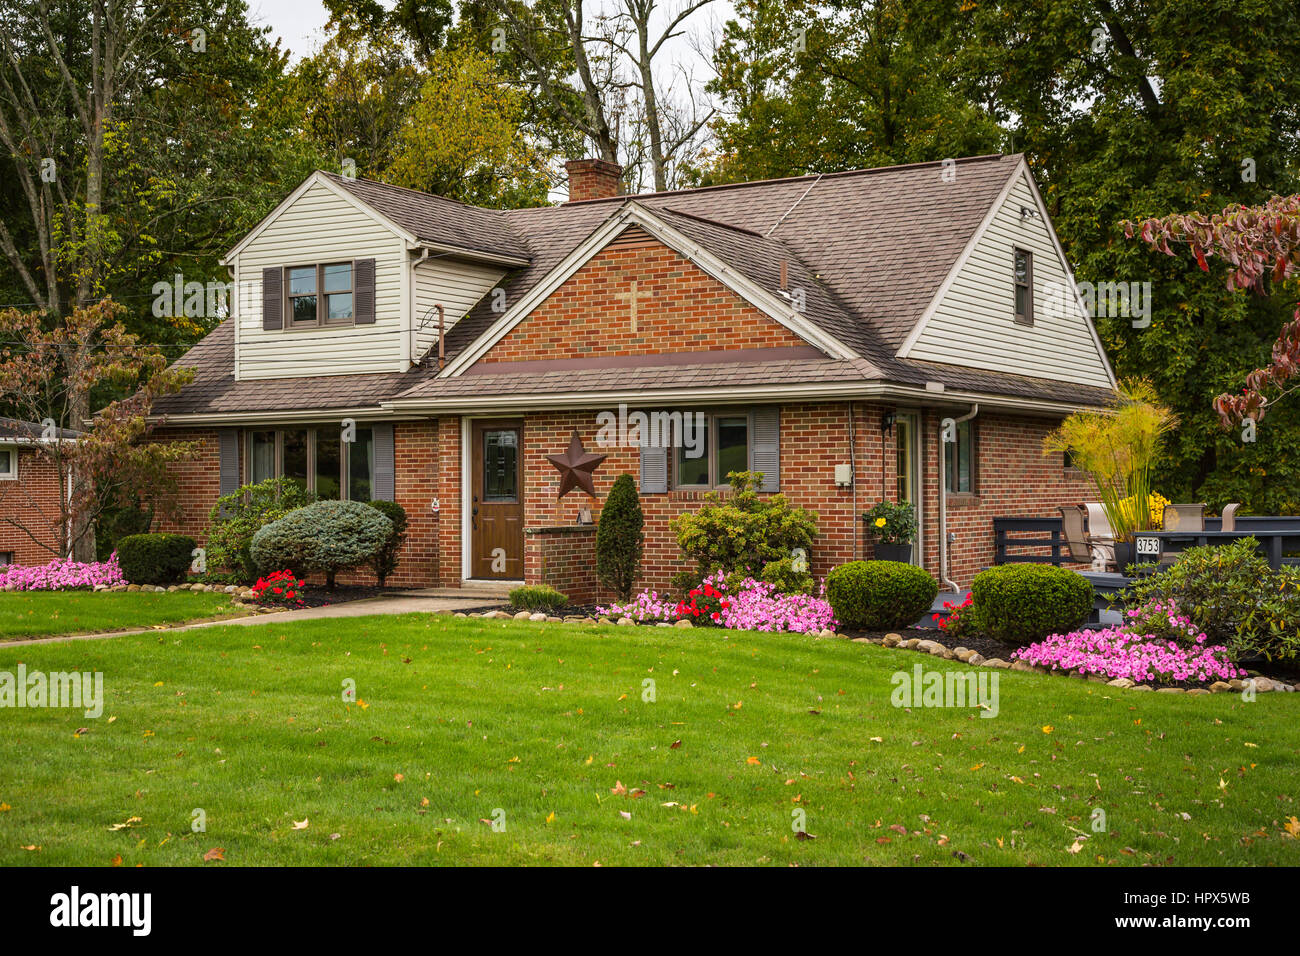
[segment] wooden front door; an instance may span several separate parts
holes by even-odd
[[[477,421],[472,422],[471,471],[471,555],[470,578],[523,580],[523,507],[522,422],[516,420],[502,421]]]

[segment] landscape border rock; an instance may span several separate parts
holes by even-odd
[[[1141,692],[1156,692],[1198,697],[1234,692],[1239,693],[1252,687],[1256,693],[1279,692],[1291,693],[1300,688],[1296,685],[1251,671],[1247,678],[1213,682],[1206,687],[1168,687],[1139,684],[1128,678],[1107,679],[1102,675],[1052,669],[1019,661],[1009,662],[998,658],[986,659],[977,652],[965,647],[949,648],[937,641],[924,638],[904,638],[899,633],[890,632],[879,638],[851,637],[847,634],[824,630],[813,636],[876,645],[886,649],[909,650],[971,665],[1089,681],[1117,689]],[[640,622],[625,616],[614,620],[607,616],[561,618],[523,612],[516,614],[500,611],[467,614],[463,612],[439,611],[435,613],[464,618],[501,619],[523,621],[618,626],[651,626],[689,628],[694,625],[685,618],[670,625],[666,622]]]

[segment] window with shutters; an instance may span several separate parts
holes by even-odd
[[[356,300],[357,284],[354,277],[354,262],[343,262],[285,267],[283,274],[285,327],[290,328],[341,326],[351,326],[357,318]]]
[[[703,439],[694,448],[678,447],[672,451],[672,487],[681,490],[711,489],[730,486],[727,477],[729,473],[749,470],[752,450],[750,420],[748,413],[720,413],[707,416],[707,425]]]
[[[372,500],[375,487],[375,448],[374,429],[357,426],[353,441],[343,441],[343,430],[337,425],[323,425],[310,428],[264,429],[248,431],[245,437],[246,483],[254,483],[278,477],[295,480],[322,499]]]

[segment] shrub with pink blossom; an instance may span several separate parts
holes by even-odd
[[[1153,602],[1127,612],[1127,623],[1095,631],[1086,630],[1054,635],[1014,652],[1013,658],[1031,664],[1104,676],[1110,679],[1127,678],[1139,683],[1201,683],[1245,677],[1247,673],[1236,666],[1224,645],[1206,645],[1207,639],[1172,602],[1163,605]]]
[[[837,623],[829,601],[825,597],[825,585],[823,581],[816,596],[802,593],[786,594],[777,591],[777,585],[747,578],[729,598],[729,606],[725,606],[721,613],[721,622],[724,628],[773,632],[815,633],[835,627]]]
[[[44,566],[27,566],[11,565],[0,572],[0,590],[12,591],[91,589],[101,584],[109,587],[126,584],[115,551],[106,562],[79,562],[71,560],[55,560]]]
[[[729,589],[723,572],[715,572],[690,591],[682,601],[674,601],[647,589],[629,602],[600,608],[599,613],[630,618],[639,622],[673,622],[685,618],[697,624],[710,624],[730,629],[775,632],[815,633],[825,629],[833,629],[837,623],[827,598],[823,581],[816,596],[802,593],[786,594],[779,592],[776,584],[747,578]]]

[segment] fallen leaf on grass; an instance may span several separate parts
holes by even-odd
[[[220,861],[224,861],[224,848],[214,847],[205,853],[202,858],[204,862]]]
[[[129,818],[124,822],[111,825],[107,828],[111,831],[119,831],[125,829],[131,828],[134,824],[142,822],[142,817],[134,816]]]
[[[292,830],[306,830],[309,826],[309,819],[305,818],[301,821],[292,821]]]

